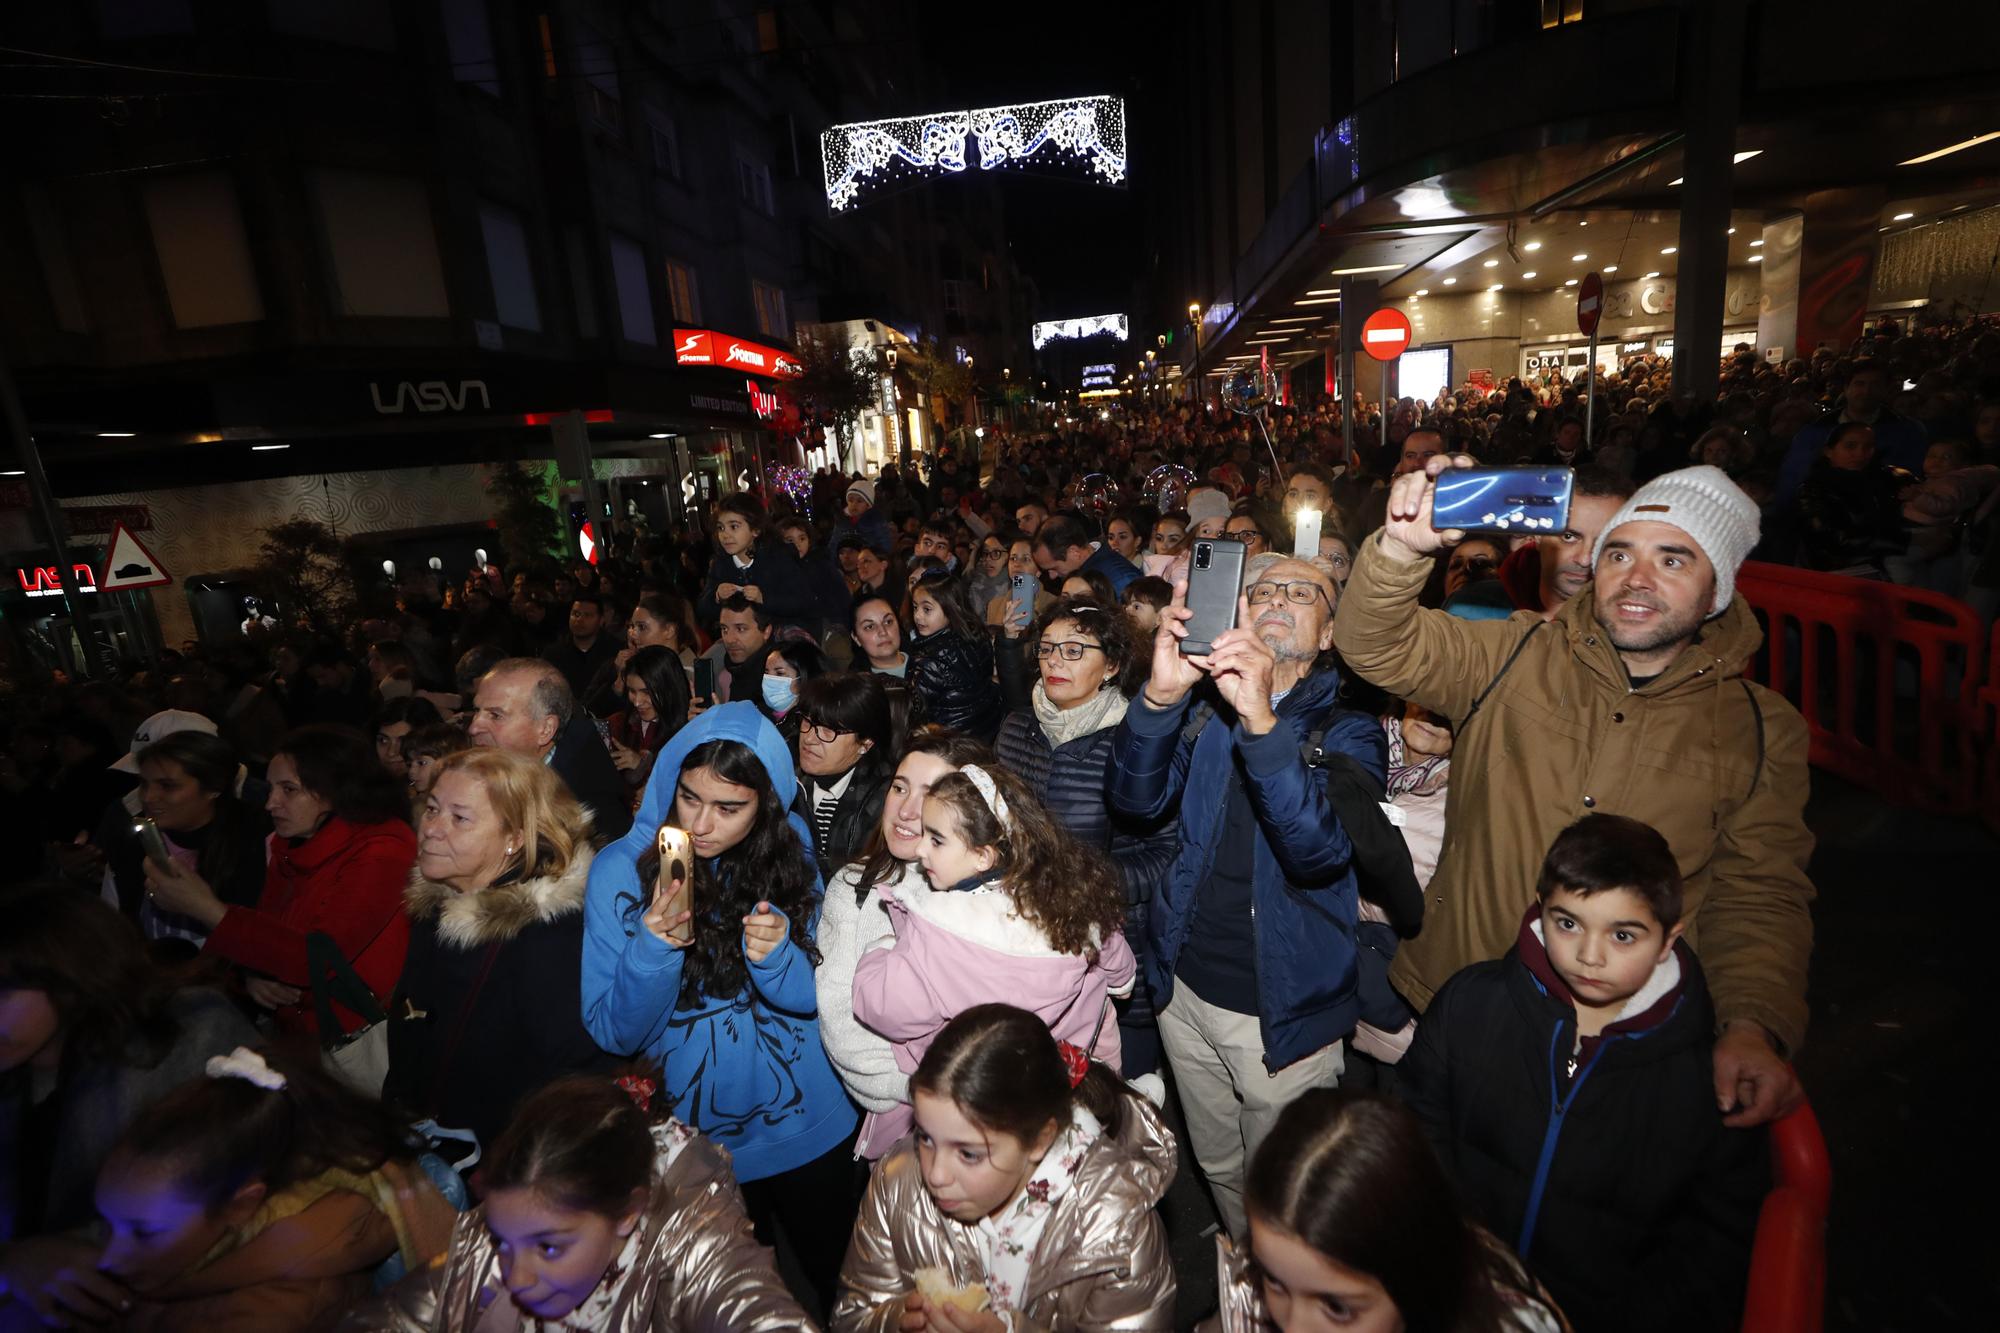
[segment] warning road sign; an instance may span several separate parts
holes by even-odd
[[[174,580],[164,567],[121,522],[114,529],[108,545],[104,572],[97,584],[101,591],[112,591],[169,585]]]

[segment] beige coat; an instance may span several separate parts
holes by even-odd
[[[639,1255],[603,1333],[791,1333],[816,1327],[789,1293],[774,1266],[770,1252],[756,1243],[725,1153],[702,1137],[688,1142],[656,1182],[642,1227]],[[343,1333],[480,1333],[541,1326],[513,1306],[500,1275],[498,1254],[481,1207],[462,1216],[442,1264],[404,1280],[380,1298],[355,1310],[341,1326]]]
[[[1804,1037],[1813,888],[1805,873],[1813,842],[1802,815],[1809,788],[1806,724],[1788,701],[1740,677],[1763,637],[1751,610],[1739,596],[1663,674],[1635,692],[1584,591],[1534,634],[1453,748],[1444,842],[1420,935],[1400,949],[1390,975],[1398,990],[1421,1009],[1456,970],[1506,953],[1531,902],[1545,852],[1562,829],[1591,811],[1640,818],[1667,837],[1684,878],[1687,936],[1707,974],[1719,1021],[1755,1020],[1792,1054]],[[1415,604],[1432,562],[1398,563],[1371,537],[1363,542],[1336,617],[1334,643],[1350,670],[1392,693],[1461,722],[1538,618],[1529,611],[1503,621],[1469,622]]]
[[[1027,1304],[1014,1323],[1016,1333],[1065,1333],[1070,1330],[1167,1330],[1174,1327],[1175,1277],[1164,1228],[1154,1210],[1175,1176],[1175,1138],[1151,1105],[1128,1095],[1121,1130],[1094,1143],[1070,1189],[1057,1201],[1041,1232],[1032,1263]],[[941,1213],[924,1184],[912,1140],[907,1137],[878,1164],[868,1190],[841,1275],[840,1290],[831,1323],[836,1333],[888,1333],[895,1329],[918,1268],[940,1267],[961,1287],[982,1281],[982,1266],[967,1227]]]

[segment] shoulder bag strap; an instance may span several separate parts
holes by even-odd
[[[339,1042],[344,1033],[333,1012],[333,1004],[337,1002],[362,1018],[367,1026],[385,1021],[386,1016],[371,989],[363,982],[331,936],[322,932],[311,932],[306,937],[307,960],[313,983],[310,989],[322,1045]]]
[[[1461,729],[1469,724],[1512,668],[1535,634],[1545,622],[1537,620],[1530,627],[1506,659],[1499,671],[1475,700],[1465,717],[1456,724]]]

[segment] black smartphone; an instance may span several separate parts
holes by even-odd
[[[1565,531],[1573,481],[1572,469],[1564,467],[1515,466],[1445,470],[1436,480],[1432,521],[1433,529],[1531,536]]]
[[[1242,541],[1224,538],[1202,538],[1193,543],[1185,604],[1193,615],[1185,623],[1188,635],[1178,644],[1182,655],[1209,653],[1215,639],[1227,630],[1236,627],[1239,598],[1242,590],[1248,549]]]
[[[693,684],[694,697],[705,705],[713,700],[715,692],[714,662],[705,656],[696,658],[694,665]]]

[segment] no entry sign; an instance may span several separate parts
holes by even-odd
[[[1412,327],[1407,317],[1400,311],[1391,307],[1383,307],[1368,316],[1362,327],[1361,349],[1372,358],[1382,362],[1393,361],[1405,351],[1412,340]]]
[[[1603,307],[1603,283],[1600,275],[1594,271],[1587,274],[1582,280],[1578,290],[1577,305],[1577,319],[1580,332],[1589,337],[1595,337]]]

